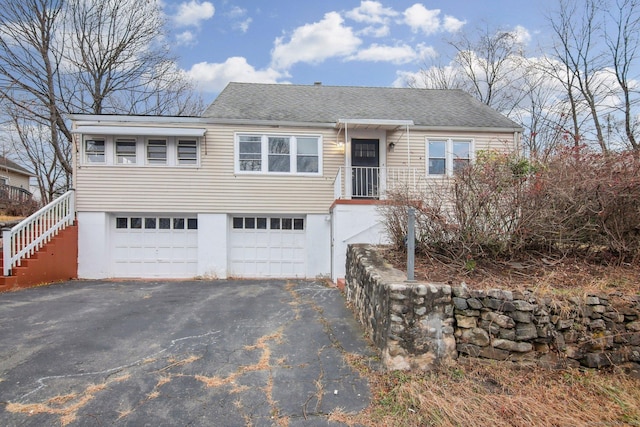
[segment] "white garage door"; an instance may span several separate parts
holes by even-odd
[[[197,218],[185,216],[174,216],[132,215],[116,215],[112,228],[113,277],[166,278],[187,278],[197,276],[197,237],[198,227]]]
[[[306,276],[306,219],[302,217],[250,216],[232,216],[231,221],[231,229],[229,242],[229,270],[230,276],[239,277],[270,277],[289,278]]]

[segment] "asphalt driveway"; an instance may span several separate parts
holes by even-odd
[[[326,415],[339,408],[346,412],[358,412],[369,404],[368,384],[344,360],[350,354],[372,355],[358,326],[338,290],[317,282],[282,281],[164,281],[142,282],[75,281],[0,295],[0,426],[80,425],[185,426],[331,426],[340,424],[329,422]]]

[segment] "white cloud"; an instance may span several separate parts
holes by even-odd
[[[421,4],[417,3],[405,10],[404,15],[404,20],[407,25],[409,25],[413,32],[421,31],[426,35],[430,35],[439,31],[440,29],[440,21],[439,16],[441,11],[438,9],[429,10]]]
[[[232,21],[231,26],[234,29],[239,30],[245,34],[248,30],[250,25],[254,20],[250,17],[246,17],[247,13],[247,9],[242,8],[235,6],[228,11],[224,15],[229,18],[230,21]]]
[[[360,23],[370,24],[358,33],[366,36],[370,36],[379,38],[384,37],[390,34],[389,22],[391,18],[395,17],[400,14],[391,8],[384,8],[380,2],[368,0],[361,1],[360,6],[345,13],[346,17]]]
[[[378,38],[387,37],[390,33],[390,27],[387,25],[383,25],[381,26],[368,26],[361,30],[356,34],[360,35],[369,36]]]
[[[244,33],[246,33],[247,32],[252,21],[253,21],[252,18],[248,18],[244,20],[239,22],[234,23],[233,26],[234,29],[238,29]]]
[[[280,72],[270,68],[265,70],[257,70],[251,65],[247,61],[244,57],[230,57],[223,63],[212,63],[202,62],[193,65],[186,73],[194,82],[198,88],[206,92],[210,92],[215,93],[221,91],[230,81],[241,82],[264,83],[277,83],[279,79],[286,77]]]
[[[466,21],[462,21],[454,17],[446,14],[443,23],[443,27],[445,31],[450,32],[456,32],[462,28],[466,23]]]
[[[381,3],[376,1],[365,0],[361,2],[360,6],[347,12],[345,15],[349,18],[357,22],[360,22],[372,24],[386,24],[390,18],[398,15],[399,13],[390,8],[384,8]]]
[[[404,23],[408,25],[414,33],[421,32],[428,35],[443,31],[450,32],[456,32],[462,28],[467,22],[446,14],[443,19],[440,17],[441,9],[428,9],[420,3],[416,3],[404,11]]]
[[[187,30],[177,35],[176,38],[177,44],[180,45],[188,46],[193,45],[196,43],[196,39],[195,34],[190,31]]]
[[[176,14],[173,19],[177,26],[199,26],[201,22],[209,19],[214,16],[215,10],[213,4],[207,1],[201,3],[196,0],[192,0],[179,5],[177,14]]]
[[[389,62],[397,65],[411,62],[417,59],[419,55],[410,45],[389,46],[373,44],[366,49],[360,51],[356,54],[349,57],[348,60],[356,60],[378,62]]]
[[[515,27],[513,31],[512,31],[516,38],[516,41],[521,44],[524,45],[528,44],[531,40],[531,35],[527,29],[519,25]]]
[[[407,86],[424,88],[424,85],[420,84],[421,75],[420,71],[413,72],[405,71],[396,71],[396,79],[392,83],[392,87],[409,87]]]
[[[437,52],[432,46],[428,46],[423,43],[419,43],[417,47],[418,57],[419,60],[424,61],[435,58],[438,56]]]
[[[352,54],[362,42],[353,32],[351,28],[344,25],[344,19],[336,12],[328,12],[321,21],[296,28],[287,43],[284,36],[276,38],[272,52],[272,65],[274,69],[285,70],[299,62],[316,64],[332,57],[343,57]]]
[[[226,11],[225,15],[231,18],[238,18],[242,17],[246,14],[247,10],[239,7],[235,6],[227,12]]]

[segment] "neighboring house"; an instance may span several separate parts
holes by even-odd
[[[457,165],[471,161],[480,149],[517,150],[521,127],[460,90],[312,86],[230,83],[201,117],[72,115],[75,137],[74,183],[79,234],[78,276],[84,278],[131,277],[305,277],[330,276],[335,280],[344,276],[346,246],[350,243],[378,243],[386,240],[375,208],[387,190],[398,183],[411,185],[452,175]]]
[[[34,176],[31,172],[18,164],[0,155],[0,201],[4,202],[7,198],[13,200],[21,200],[31,197],[30,186],[29,182],[30,178]]]

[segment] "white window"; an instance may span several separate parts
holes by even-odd
[[[239,140],[238,147],[239,165],[238,169],[241,171],[262,171],[262,157],[261,152],[262,142],[262,137],[253,135],[239,135],[238,140]]]
[[[291,164],[290,137],[268,137],[268,172],[284,172],[286,173],[291,171]]]
[[[319,173],[319,147],[318,138],[314,137],[297,137],[297,173]]]
[[[147,142],[147,164],[167,164],[167,141],[164,139],[149,139]]]
[[[88,163],[105,163],[105,143],[104,139],[86,139],[85,142],[85,158]]]
[[[116,139],[115,147],[116,159],[116,164],[136,164],[136,139]]]
[[[427,174],[431,176],[452,176],[471,162],[473,153],[473,140],[468,140],[445,138],[429,138],[426,145]]]
[[[283,174],[321,174],[321,137],[309,135],[300,136],[292,135],[260,135],[238,134],[236,140],[236,172],[249,172]]]
[[[177,145],[177,163],[180,165],[197,165],[198,161],[198,145],[196,140],[178,140]]]

